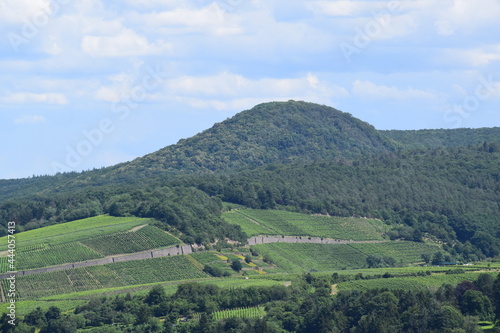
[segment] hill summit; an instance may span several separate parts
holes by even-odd
[[[133,169],[147,173],[168,171],[176,173],[190,171],[211,171],[234,170],[274,163],[310,162],[316,160],[331,160],[337,158],[355,158],[366,154],[392,151],[396,145],[394,141],[386,137],[369,124],[331,107],[299,101],[261,103],[250,110],[244,111],[190,138],[181,140],[177,144],[166,147],[136,160],[116,166],[115,171],[129,171]]]

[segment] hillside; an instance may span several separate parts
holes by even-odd
[[[500,127],[495,127],[491,128],[482,128],[472,129],[468,128],[446,129],[433,129],[411,130],[388,130],[380,131],[380,133],[398,142],[405,149],[423,149],[430,148],[432,149],[448,147],[448,148],[457,147],[477,146],[486,142],[500,142]]]
[[[181,140],[176,144],[168,146],[148,155],[115,166],[78,173],[74,172],[49,176],[40,176],[24,179],[0,180],[0,202],[6,199],[31,195],[39,193],[70,192],[90,186],[143,184],[145,182],[153,182],[156,177],[173,177],[179,175],[207,173],[230,172],[272,164],[287,164],[339,160],[354,160],[370,155],[412,149],[463,147],[481,144],[485,141],[490,142],[500,142],[500,128],[404,131],[378,131],[372,126],[348,114],[327,106],[297,101],[262,103],[249,110],[244,111],[190,138]]]
[[[68,192],[87,186],[97,186],[109,184],[128,184],[146,181],[152,177],[159,176],[237,170],[259,166],[271,163],[283,163],[306,162],[317,160],[346,159],[358,158],[364,155],[392,151],[397,146],[392,140],[387,138],[370,125],[345,113],[330,107],[304,102],[289,101],[260,104],[249,110],[240,113],[194,136],[132,161],[107,168],[80,173],[73,173],[54,176],[14,180],[0,180],[0,200],[42,192]]]
[[[354,215],[375,217],[390,223],[406,225],[400,232],[405,239],[420,239],[424,234],[448,242],[472,243],[476,249],[458,249],[467,256],[494,256],[499,252],[497,215],[499,195],[498,159],[499,143],[495,142],[498,129],[414,131],[377,131],[372,126],[345,113],[326,106],[303,102],[290,101],[260,104],[197,135],[130,162],[93,171],[17,180],[0,181],[0,224],[5,226],[8,220],[15,220],[22,230],[103,214],[155,218],[163,223],[163,227],[174,229],[185,243],[203,243],[222,238],[244,239],[241,230],[225,223],[220,216],[221,200],[261,209],[275,208],[348,217]],[[414,152],[404,147],[420,148]],[[439,146],[432,151],[426,146]],[[388,138],[387,133],[400,143]]]
[[[244,111],[221,123],[216,124],[211,128],[191,138],[179,141],[176,145],[172,145],[123,165],[117,166],[113,171],[128,171],[132,170],[149,171],[211,171],[232,170],[259,166],[271,163],[286,163],[343,158],[350,159],[369,154],[392,151],[396,147],[395,143],[383,136],[372,126],[348,114],[326,106],[303,102],[290,101],[260,104],[250,110]]]

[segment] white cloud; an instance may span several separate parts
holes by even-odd
[[[389,10],[388,6],[389,2],[385,1],[359,1],[339,0],[334,1],[313,1],[308,4],[308,8],[317,14],[323,15],[336,16],[342,16],[347,17],[368,15],[372,12],[376,10],[385,9]]]
[[[39,115],[24,115],[20,117],[15,119],[14,118],[14,123],[18,124],[31,123],[43,123],[46,121],[44,117]]]
[[[353,84],[352,89],[352,93],[356,96],[364,98],[375,99],[404,100],[412,99],[425,100],[433,100],[438,97],[433,93],[425,91],[412,88],[408,88],[405,90],[392,86],[378,85],[370,81],[366,81],[356,80]]]
[[[281,79],[271,78],[266,78],[255,80],[251,80],[240,75],[227,72],[223,72],[216,75],[203,77],[184,76],[168,82],[168,90],[177,94],[188,95],[197,95],[226,97],[246,95],[284,96],[296,94],[308,91],[327,92],[336,96],[345,96],[349,93],[341,87],[329,88],[325,82],[321,82],[316,76],[310,73],[306,77]]]
[[[130,93],[134,79],[133,75],[121,73],[116,75],[110,76],[108,79],[112,82],[111,85],[105,86],[100,87],[95,94],[95,99],[110,102],[119,102],[125,96]]]
[[[163,52],[170,53],[171,51],[171,45],[163,42],[149,43],[145,37],[140,36],[130,29],[125,29],[119,33],[112,36],[104,36],[88,35],[83,38],[81,46],[83,51],[89,55],[95,57],[118,57],[135,56],[155,54],[159,54]]]
[[[47,0],[0,0],[0,21],[4,23],[23,23],[27,21],[31,21],[35,16],[46,14],[49,14],[53,12],[53,7],[50,6],[51,1]]]
[[[20,104],[29,104],[27,103],[35,104],[39,103],[52,104],[57,104],[62,105],[67,104],[67,100],[65,94],[55,93],[29,93],[23,92],[25,93],[15,93],[3,99],[5,103]]]
[[[487,46],[480,48],[475,48],[463,49],[459,48],[451,49],[444,49],[441,51],[440,60],[443,62],[454,63],[462,66],[464,65],[474,67],[488,66],[493,62],[500,61],[500,45],[493,45],[491,46]]]
[[[315,75],[311,73],[299,78],[265,78],[252,80],[240,75],[226,72],[215,75],[202,77],[184,76],[168,81],[166,85],[166,92],[177,101],[183,101],[195,108],[213,108],[219,110],[239,110],[250,107],[259,103],[272,100],[277,101],[285,101],[291,99],[305,100],[324,103],[331,103],[332,99],[345,98],[350,94],[345,88],[322,81]]]
[[[194,33],[210,34],[218,36],[242,34],[243,30],[238,21],[238,17],[225,12],[217,3],[213,3],[208,6],[199,9],[182,7],[171,10],[138,15],[134,15],[134,20],[152,28],[167,34],[176,34]]]

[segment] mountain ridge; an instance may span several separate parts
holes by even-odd
[[[387,131],[376,130],[373,126],[346,113],[331,107],[307,102],[291,100],[287,102],[272,102],[259,104],[211,127],[193,136],[131,161],[104,168],[79,173],[75,172],[13,180],[0,180],[0,201],[10,198],[40,193],[68,191],[86,186],[97,186],[109,184],[122,185],[144,182],[154,177],[173,177],[180,174],[199,174],[236,171],[274,164],[308,163],[316,161],[353,160],[369,155],[384,153],[394,153],[401,150],[465,146],[476,145],[488,141],[500,142],[500,128],[402,131],[395,130]]]

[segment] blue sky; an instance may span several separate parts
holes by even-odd
[[[295,0],[128,0],[114,1],[86,0],[0,0],[0,179],[93,169],[134,159],[191,136],[259,103],[272,101],[303,100],[332,106],[370,123],[379,129],[470,128],[500,126],[500,19],[500,0],[299,1]]]

